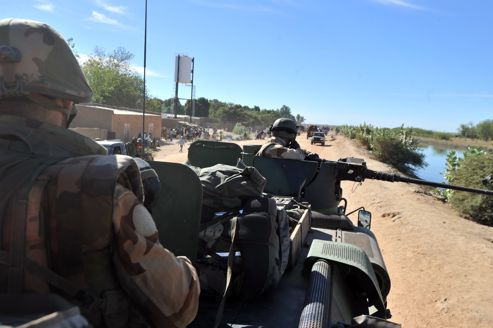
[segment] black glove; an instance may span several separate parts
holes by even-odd
[[[294,140],[289,144],[289,148],[294,149],[300,149],[300,145],[298,144],[296,140]]]
[[[306,155],[305,160],[312,161],[320,161],[320,158],[318,154],[316,153],[311,153],[311,152]]]

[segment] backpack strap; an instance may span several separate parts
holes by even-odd
[[[25,264],[25,230],[26,224],[25,217],[27,209],[27,198],[28,188],[21,188],[23,189],[14,195],[20,195],[20,197],[10,204],[7,230],[10,237],[9,240],[9,250],[7,254],[7,261],[8,265],[7,274],[7,292],[12,293],[21,292],[23,288]]]
[[[0,250],[0,263],[7,266],[7,292],[12,293],[20,293],[24,291],[25,287],[25,277],[28,272],[43,282],[60,290],[84,304],[92,303],[94,298],[89,298],[87,292],[78,288],[66,279],[26,256],[28,252],[26,248],[26,237],[29,233],[28,230],[33,228],[30,221],[34,221],[34,218],[28,217],[31,214],[39,213],[42,194],[47,184],[49,179],[47,175],[42,173],[35,182],[24,187],[18,192],[14,194],[14,199],[8,212],[7,223],[8,234],[16,238],[9,238],[9,251]],[[37,221],[40,217],[36,217]]]
[[[40,191],[45,188],[47,181],[46,177],[42,177],[32,182],[27,184],[18,191],[13,194],[11,199],[12,201],[7,209],[7,216],[4,227],[9,237],[8,247],[8,251],[1,250],[4,258],[4,262],[7,266],[7,292],[16,293],[22,292],[24,288],[26,252],[26,237],[27,231],[30,227],[29,223],[25,221],[31,219],[27,217],[30,212],[39,212],[39,208],[41,200]],[[30,202],[31,194],[37,194],[39,197]],[[34,193],[31,191],[39,191]]]
[[[214,326],[214,328],[218,328],[222,320],[227,294],[228,294],[232,278],[233,270],[232,272],[235,252],[236,237],[237,227],[237,223],[238,217],[234,216],[231,220],[231,244],[229,250],[227,265],[226,285],[223,293],[222,298],[217,311]]]

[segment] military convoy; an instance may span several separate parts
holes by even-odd
[[[340,182],[346,180],[361,182],[368,179],[414,183],[493,195],[492,190],[480,190],[431,182],[369,170],[363,159],[347,158],[336,161],[305,161],[267,158],[254,156],[259,146],[248,145],[243,148],[233,143],[203,141],[199,140],[190,146],[188,157],[190,166],[160,162],[151,163],[161,177],[162,191],[161,198],[153,212],[163,243],[178,255],[188,255],[200,272],[203,289],[197,317],[189,327],[400,327],[390,320],[391,316],[386,299],[391,287],[391,281],[376,237],[371,231],[371,213],[362,206],[348,213]],[[247,183],[252,175],[252,167],[264,177],[263,193],[249,198],[233,207],[226,206],[221,210],[204,207],[206,198],[205,185],[200,172],[215,172],[214,165],[220,163],[231,167],[241,163],[235,174],[227,177],[223,166],[216,168],[224,178],[213,187],[218,193],[228,188],[228,183],[235,181],[236,196],[241,195],[240,186]],[[357,213],[356,224],[348,217]],[[261,185],[258,178],[251,178]],[[249,167],[249,174],[244,174]]]

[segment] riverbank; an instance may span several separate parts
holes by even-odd
[[[438,139],[425,137],[415,137],[421,142],[419,143],[425,146],[430,145],[440,147],[454,149],[459,149],[463,150],[467,149],[467,147],[471,146],[475,147],[479,147],[490,150],[493,150],[493,141],[488,141],[477,139],[462,138],[454,137],[449,140]]]

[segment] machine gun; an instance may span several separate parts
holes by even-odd
[[[340,185],[341,181],[349,181],[362,182],[366,179],[372,179],[393,182],[403,182],[478,193],[489,195],[493,195],[493,191],[452,185],[406,177],[401,175],[379,172],[368,169],[364,160],[352,157],[344,158],[337,161],[324,160],[314,161],[301,161],[285,159],[274,159],[256,156],[252,163],[268,180],[264,191],[274,195],[291,196],[310,203],[312,210],[326,214],[345,214],[347,201],[343,197]],[[489,180],[485,178],[485,186]],[[343,206],[339,206],[342,200]]]
[[[440,183],[402,176],[397,174],[392,174],[370,170],[366,167],[366,163],[363,159],[348,157],[335,162],[337,167],[337,178],[340,180],[346,180],[358,182],[362,182],[366,179],[371,179],[392,182],[402,182],[448,189],[463,191],[488,195],[493,195],[493,190],[479,189]],[[491,176],[485,178],[483,183],[486,184],[491,180]]]

